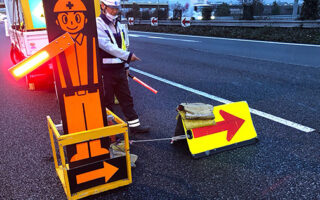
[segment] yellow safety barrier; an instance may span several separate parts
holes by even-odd
[[[118,117],[113,113],[107,109],[107,114],[113,116],[116,123],[117,124],[91,130],[63,135],[60,135],[55,124],[53,122],[49,115],[47,118],[48,126],[52,149],[54,161],[56,172],[63,186],[65,192],[68,199],[79,199],[113,189],[123,186],[128,185],[132,183],[131,164],[130,162],[129,145],[128,129],[127,124]],[[124,179],[118,180],[108,183],[109,178],[105,177],[107,183],[96,186],[73,193],[70,189],[70,174],[68,175],[72,169],[69,168],[69,164],[66,163],[66,159],[64,149],[67,146],[99,139],[116,135],[120,135],[118,134],[123,134],[125,143],[126,161],[126,173],[127,177]],[[56,150],[55,141],[57,142],[60,155],[60,162],[59,164]],[[82,174],[82,179],[85,174],[87,174],[91,176],[93,171]],[[114,167],[110,169],[114,170],[115,167],[105,162],[102,163]],[[114,172],[110,172],[112,177]]]

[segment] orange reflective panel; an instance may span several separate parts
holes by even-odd
[[[72,34],[76,33],[83,29],[84,26],[87,21],[84,14],[81,12],[62,12],[64,13],[59,13],[57,18],[58,18],[56,22],[61,28],[62,29]]]
[[[53,12],[64,12],[81,11],[87,11],[86,7],[85,6],[81,0],[57,0],[59,1],[55,4]]]
[[[112,165],[105,162],[103,162],[103,168],[92,171],[78,175],[76,176],[77,184],[79,184],[87,182],[100,178],[105,178],[105,183],[120,169]]]
[[[104,112],[102,110],[100,96],[100,90],[87,81],[91,75],[94,83],[98,84],[97,60],[95,38],[89,38],[82,32],[88,20],[84,12],[87,10],[85,6],[81,0],[58,0],[54,7],[54,12],[58,14],[55,23],[64,31],[69,32],[75,42],[73,46],[66,50],[62,56],[58,60],[58,68],[60,79],[61,87],[73,92],[63,95],[68,133],[73,133],[104,127],[103,115],[98,113]],[[76,153],[70,161],[73,162],[92,157],[109,154],[109,150],[101,147],[101,140],[95,140],[88,143],[76,144]],[[92,73],[88,68],[88,57],[93,57],[92,61],[89,65],[93,66]],[[88,52],[88,44],[92,45],[93,51]],[[88,92],[90,87],[92,91]],[[88,42],[92,39],[92,43]],[[68,69],[63,70],[63,67]]]
[[[18,80],[22,78],[31,72],[39,67],[43,64],[56,56],[62,52],[70,47],[74,42],[71,37],[69,33],[68,33],[63,34],[63,35],[51,42],[46,46],[41,49],[36,53],[33,55],[25,59],[16,65],[12,67],[8,70],[14,77],[17,81]]]
[[[77,153],[71,158],[70,162],[73,162],[81,160],[87,159],[89,158],[89,154],[88,143],[86,142],[84,143],[76,144],[76,149]]]
[[[104,148],[101,148],[101,141],[99,140],[93,140],[95,141],[91,141],[89,142],[90,146],[90,149],[91,157],[94,157],[102,155],[110,153],[109,152],[109,150]]]

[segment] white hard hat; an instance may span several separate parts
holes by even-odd
[[[120,0],[101,0],[99,1],[105,4],[105,5],[109,7],[116,8],[120,9],[121,7]]]

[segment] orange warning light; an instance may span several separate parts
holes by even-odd
[[[69,33],[66,33],[64,34],[53,41],[46,46],[39,50],[38,52],[22,61],[8,70],[14,77],[17,81],[39,67],[43,64],[59,54],[65,50],[69,47],[75,43]]]
[[[16,67],[15,67],[11,73],[15,76],[13,77],[19,78],[23,77],[35,69],[39,66],[46,62],[46,61],[49,57],[49,55],[47,51],[42,51],[44,52],[35,53],[37,54],[33,56],[28,60],[27,60]]]

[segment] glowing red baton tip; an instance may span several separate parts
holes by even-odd
[[[157,94],[158,91],[154,89],[139,79],[135,77],[133,77],[133,81],[134,80],[140,84],[148,89],[154,93]]]
[[[140,84],[148,89],[155,94],[157,94],[158,91],[154,89],[139,79],[133,76],[129,75],[129,77],[133,78],[132,79]]]

